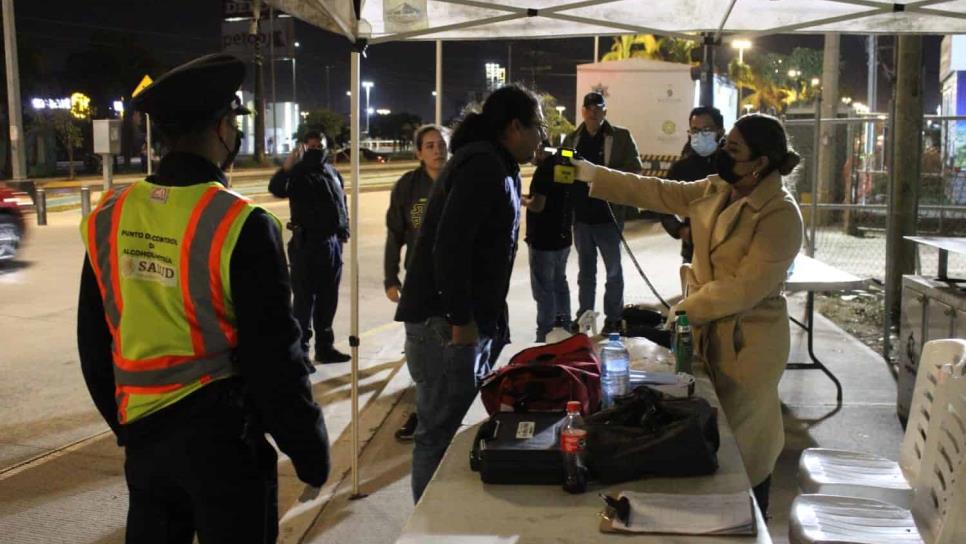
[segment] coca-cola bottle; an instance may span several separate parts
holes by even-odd
[[[564,463],[565,479],[563,489],[569,493],[578,494],[586,491],[586,467],[584,463],[584,453],[587,433],[580,414],[581,404],[577,401],[568,401],[567,406],[567,417],[561,429],[560,445]]]

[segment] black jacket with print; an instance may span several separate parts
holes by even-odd
[[[408,270],[415,254],[413,250],[425,212],[433,181],[424,168],[420,167],[403,175],[393,187],[386,216],[387,235],[384,258],[384,287],[401,286],[399,278],[401,253],[403,246],[407,247],[403,266]]]

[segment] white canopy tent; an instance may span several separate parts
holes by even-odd
[[[442,40],[538,39],[641,33],[651,33],[693,40],[701,39],[702,33],[712,33],[723,42],[769,34],[788,33],[818,34],[829,33],[868,34],[966,34],[966,0],[683,0],[290,0],[266,0],[269,4],[315,26],[344,36],[356,46],[350,56],[351,124],[351,230],[358,233],[360,58],[365,46],[401,40],[436,40],[436,121],[441,121],[442,82]],[[354,236],[350,240],[352,388],[352,471],[353,495],[359,494],[358,457],[358,238]]]

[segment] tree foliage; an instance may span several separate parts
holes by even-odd
[[[696,41],[665,37],[660,37],[650,34],[638,34],[634,35],[624,35],[614,37],[610,51],[602,57],[602,61],[624,60],[631,58],[643,58],[680,63],[691,64],[690,54],[693,49],[698,46]]]
[[[561,112],[556,109],[558,105],[557,98],[547,93],[539,95],[541,106],[547,127],[548,139],[552,145],[560,145],[563,136],[575,131],[575,126]]]
[[[42,130],[52,130],[56,135],[58,141],[66,151],[69,165],[69,179],[74,180],[76,173],[74,163],[74,155],[76,150],[84,146],[85,142],[84,135],[80,125],[81,121],[75,118],[69,110],[47,110],[34,116],[33,127]]]
[[[377,138],[396,140],[404,143],[412,141],[415,130],[422,124],[422,119],[417,115],[406,112],[401,112],[384,115],[375,115],[370,117],[370,136]]]
[[[741,64],[734,60],[728,65],[728,76],[742,92],[742,106],[749,105],[755,110],[777,114],[794,104],[807,104],[815,100],[818,88],[812,85],[812,80],[821,76],[822,66],[822,51],[800,47],[794,49],[790,55],[771,53],[745,55],[746,64]]]
[[[297,130],[296,137],[299,141],[303,141],[305,134],[311,131],[317,131],[326,135],[331,144],[344,140],[344,132],[347,128],[346,119],[340,114],[325,108],[319,108],[314,110],[310,110],[304,120],[299,126]]]

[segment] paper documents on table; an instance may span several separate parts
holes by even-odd
[[[755,535],[757,532],[754,503],[748,490],[729,494],[707,494],[699,495],[648,493],[624,491],[619,496],[620,501],[627,500],[629,504],[629,516],[625,522],[611,509],[601,527],[602,531],[609,532],[727,535]]]

